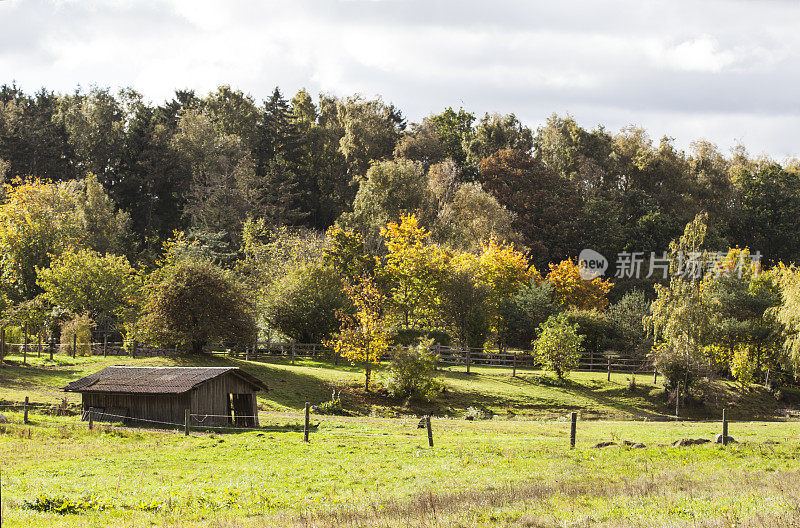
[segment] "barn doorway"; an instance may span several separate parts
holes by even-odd
[[[256,416],[254,416],[255,403],[253,394],[228,394],[228,422],[235,427],[256,427],[257,423]]]

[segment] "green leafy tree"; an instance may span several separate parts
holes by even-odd
[[[623,352],[634,354],[646,353],[650,348],[652,344],[645,327],[644,320],[649,313],[651,303],[647,299],[643,291],[637,289],[626,293],[620,300],[610,306],[608,314],[613,325],[616,339],[613,349]]]
[[[271,287],[265,309],[265,317],[269,325],[297,342],[308,343],[319,343],[329,339],[339,326],[338,313],[352,313],[352,307],[344,290],[344,284],[341,277],[334,269],[318,264],[307,264],[293,267]]]
[[[94,87],[88,93],[80,92],[60,97],[58,110],[53,117],[54,121],[66,131],[70,145],[74,150],[79,169],[84,173],[94,173],[104,185],[110,186],[119,167],[123,150],[127,117],[125,103],[129,103],[133,107],[139,102],[140,96],[131,90],[123,90],[116,96],[107,89]]]
[[[420,219],[423,225],[430,225],[434,199],[426,181],[425,173],[420,163],[405,160],[376,162],[367,170],[366,178],[361,181],[353,203],[353,212],[342,216],[340,223],[342,227],[358,231],[363,237],[368,248],[376,248],[380,241],[380,231],[389,223],[395,221],[404,214],[427,213],[427,216]]]
[[[563,379],[569,372],[578,366],[583,350],[582,344],[584,337],[578,333],[577,326],[569,322],[565,313],[552,316],[540,326],[539,335],[532,344],[537,360],[546,368],[553,371],[559,379]]]
[[[196,354],[202,353],[207,345],[215,341],[232,341],[236,343],[249,343],[256,339],[257,329],[252,298],[231,274],[208,262],[188,260],[181,260],[154,271],[145,286],[145,298],[142,315],[136,325],[134,338],[150,343],[162,345],[179,345]]]
[[[800,242],[794,237],[785,234],[800,231],[800,179],[797,174],[783,169],[780,165],[772,164],[759,170],[748,170],[740,173],[736,192],[738,205],[734,210],[730,238],[742,247],[746,246],[759,251],[771,262],[793,262],[800,258]]]
[[[735,370],[748,379],[768,368],[774,371],[781,366],[782,330],[773,310],[780,304],[781,297],[780,286],[775,273],[761,272],[759,264],[752,261],[749,249],[733,249],[706,274],[703,281],[703,291],[708,303],[713,333],[712,345],[724,352],[715,358],[723,369],[730,369],[732,374],[742,381]]]
[[[532,131],[523,125],[514,114],[501,115],[496,113],[491,115],[487,113],[477,124],[473,134],[466,138],[465,147],[469,161],[476,167],[484,159],[502,150],[509,149],[529,154],[533,146],[533,138]]]
[[[492,321],[492,311],[489,300],[490,294],[489,287],[482,283],[477,282],[473,273],[468,270],[453,270],[447,276],[444,282],[441,312],[442,318],[453,330],[461,346],[471,348],[482,348],[490,334]]]
[[[195,229],[212,232],[224,231],[237,236],[241,233],[242,219],[252,212],[256,189],[255,164],[246,147],[238,136],[221,134],[215,127],[212,117],[205,112],[189,109],[181,115],[178,125],[178,130],[172,139],[172,144],[181,161],[186,164],[192,176],[192,182],[187,195],[184,214]]]
[[[526,349],[535,338],[537,329],[551,316],[558,312],[558,306],[553,300],[553,285],[549,282],[534,276],[527,284],[523,285],[515,295],[505,300],[501,305],[501,314],[507,329],[507,341],[510,346]]]
[[[436,131],[440,143],[443,147],[445,156],[453,161],[463,171],[471,169],[467,164],[468,155],[465,146],[469,144],[474,132],[472,126],[475,119],[474,114],[460,108],[456,112],[452,107],[448,107],[442,113],[431,115],[428,119]]]
[[[88,314],[76,315],[69,319],[62,322],[60,334],[61,353],[73,353],[80,356],[91,356],[91,351],[92,333],[95,327],[95,323]],[[77,347],[73,352],[73,346]]]
[[[701,277],[696,271],[707,269],[708,255],[703,249],[703,243],[706,233],[706,215],[699,215],[686,226],[683,236],[670,244],[669,285],[655,285],[656,295],[646,322],[654,338],[653,354],[657,366],[672,384],[682,381],[686,390],[699,375],[704,356],[704,348],[709,342],[711,335],[709,305],[701,290]]]
[[[355,232],[342,229],[334,226],[328,229],[327,234],[329,245],[325,248],[323,260],[325,264],[335,270],[348,284],[355,284],[365,274],[373,275],[376,265],[376,259],[365,252],[364,239]]]
[[[343,131],[339,148],[349,165],[350,174],[354,177],[363,176],[372,162],[390,158],[399,138],[398,122],[393,107],[384,103],[381,99],[366,100],[359,96],[354,96],[338,102],[337,107],[337,112]]]
[[[103,326],[106,331],[116,329],[126,322],[131,322],[138,308],[141,283],[140,276],[129,263],[125,257],[100,254],[90,250],[66,251],[51,263],[49,268],[38,270],[37,282],[44,292],[43,297],[52,305],[69,313],[78,314],[86,314],[89,318]]]

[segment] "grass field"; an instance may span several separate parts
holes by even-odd
[[[262,422],[268,425],[263,431],[223,434],[161,432],[100,427],[90,432],[73,420],[62,420],[64,425],[36,423],[54,418],[32,416],[32,426],[0,425],[0,448],[5,526],[48,527],[208,526],[229,527],[274,526],[548,526],[796,526],[800,519],[799,424],[732,423],[730,432],[740,443],[724,447],[712,444],[675,448],[669,443],[683,437],[713,438],[720,428],[717,423],[621,422],[579,422],[578,449],[569,450],[567,421],[531,421],[500,419],[473,422],[434,418],[435,447],[429,449],[424,431],[416,428],[416,420],[402,419],[312,417],[317,426],[308,445],[296,429],[299,414],[263,413]],[[595,450],[594,442],[625,440],[647,443],[643,449],[614,446]],[[60,514],[47,509],[72,507],[76,513]]]
[[[32,413],[30,425],[21,425],[21,412],[4,412],[12,423],[0,426],[3,526],[66,527],[212,526],[222,528],[284,526],[330,528],[342,526],[498,527],[631,526],[746,527],[800,526],[800,422],[731,422],[730,434],[739,442],[725,447],[713,444],[674,448],[671,443],[682,438],[713,438],[721,430],[718,421],[666,422],[667,411],[662,388],[640,377],[633,392],[625,375],[617,374],[607,383],[604,373],[575,373],[563,386],[541,372],[525,372],[513,379],[506,370],[477,368],[472,376],[455,369],[441,374],[446,388],[435,408],[433,449],[410,410],[379,395],[367,395],[357,386],[363,375],[356,368],[306,361],[293,366],[284,362],[258,363],[220,358],[57,358],[53,361],[34,359],[24,367],[13,357],[0,371],[0,402],[19,402],[28,395],[34,403],[56,403],[65,395],[58,390],[67,382],[111,364],[163,365],[234,364],[266,380],[271,392],[260,399],[262,430],[241,432],[196,431],[188,438],[179,431],[159,431],[99,425],[91,432],[76,418]],[[786,405],[759,388],[743,395],[732,385],[717,381],[706,404],[689,410],[696,417],[713,416],[720,405],[729,407],[734,417],[780,418]],[[302,443],[300,408],[306,400],[316,404],[329,399],[331,382],[345,385],[345,406],[362,414],[357,417],[312,416],[311,444]],[[499,414],[492,420],[464,421],[463,409],[481,405]],[[567,412],[580,412],[577,449],[569,450]],[[646,444],[641,450],[620,445],[624,440]],[[605,440],[619,445],[593,448]]]

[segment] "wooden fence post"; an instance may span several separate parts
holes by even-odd
[[[518,351],[514,350],[513,355],[513,364],[512,377],[514,377],[516,376],[517,364],[517,352]]]
[[[77,337],[77,333],[74,333],[73,336],[72,356],[74,358],[76,357]]]
[[[728,444],[728,423],[726,415],[726,409],[722,409],[722,445],[725,446]]]
[[[466,349],[466,373],[468,374],[470,373],[471,355],[471,350],[468,346]]]
[[[305,417],[304,424],[304,442],[309,443],[310,415],[310,403],[305,401],[304,412]]]
[[[571,415],[570,441],[570,449],[574,449],[576,444],[576,440],[577,418],[577,412],[572,412]]]
[[[429,447],[434,447],[432,429],[430,415],[425,416],[425,424],[426,426],[428,439]]]
[[[51,362],[53,359],[55,345],[54,340],[54,338],[51,334],[49,345],[49,358]]]
[[[658,371],[656,367],[654,367],[654,375],[653,382],[655,386],[657,383],[658,375]]]
[[[291,349],[291,364],[294,365],[295,365],[295,361],[296,349],[295,344],[296,343],[292,342]]]
[[[185,430],[184,432],[185,436],[189,436],[190,432],[190,409],[187,408],[185,411]]]
[[[89,411],[88,422],[88,426],[89,430],[93,430],[93,423],[94,407],[90,407],[88,413]]]
[[[26,396],[24,402],[23,412],[24,414],[23,420],[24,424],[28,424],[29,422],[28,416],[29,410],[28,412],[29,402],[29,398],[30,397]]]
[[[607,374],[607,381],[609,381],[610,383],[611,377],[611,358],[609,355],[608,359]]]

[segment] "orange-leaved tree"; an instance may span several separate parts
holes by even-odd
[[[389,331],[385,323],[383,311],[385,298],[370,276],[365,274],[358,283],[353,285],[345,284],[345,290],[355,307],[355,314],[340,313],[341,327],[339,332],[334,338],[326,343],[338,354],[354,363],[363,363],[365,370],[365,390],[369,392],[369,386],[372,368],[388,350]]]
[[[596,277],[590,280],[586,280],[581,277],[579,265],[574,261],[567,259],[556,265],[551,263],[549,272],[546,278],[553,286],[553,300],[563,308],[592,309],[605,310],[609,304],[607,296],[613,286],[612,282]]]

